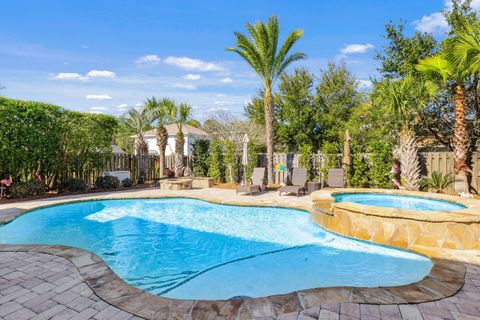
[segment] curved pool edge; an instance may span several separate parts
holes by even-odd
[[[88,251],[74,247],[39,245],[12,245],[0,244],[0,252],[24,251],[44,253],[62,257],[70,261],[78,270],[85,282],[96,295],[108,303],[128,312],[148,319],[165,318],[170,314],[196,315],[191,318],[203,319],[212,315],[219,316],[234,314],[239,315],[246,310],[254,314],[256,309],[261,314],[265,309],[272,310],[276,315],[304,310],[328,303],[352,302],[357,303],[389,304],[416,303],[434,301],[455,295],[464,286],[466,267],[462,262],[439,258],[441,255],[434,251],[422,251],[415,248],[407,249],[427,256],[433,261],[433,266],[429,274],[418,282],[402,286],[370,288],[350,287],[336,287],[309,289],[269,297],[233,300],[179,300],[166,298],[154,295],[129,285],[111,270],[100,257]],[[148,196],[133,194],[117,194],[113,197],[105,194],[84,195],[73,198],[52,199],[49,204],[36,203],[28,209],[17,208],[9,213],[0,215],[0,225],[11,221],[24,214],[37,209],[51,206],[77,202],[96,200],[168,198],[188,198],[229,205],[280,207],[309,211],[313,217],[315,211],[310,204],[302,204],[292,201],[282,203],[274,200],[263,200],[253,197],[240,197],[235,200],[210,196],[203,194],[186,194],[182,193]],[[401,247],[389,244],[394,247],[405,249]],[[372,241],[381,244],[387,243]]]
[[[203,319],[215,312],[217,316],[238,315],[246,308],[252,313],[270,308],[277,315],[286,313],[295,312],[319,306],[326,303],[344,303],[393,304],[420,303],[433,301],[453,296],[463,287],[466,270],[464,263],[449,260],[432,258],[433,266],[429,274],[423,279],[415,283],[401,286],[370,288],[348,287],[336,287],[309,289],[278,295],[260,298],[250,298],[234,300],[182,300],[160,297],[129,285],[110,269],[100,257],[86,250],[73,247],[54,245],[12,245],[0,244],[0,252],[32,252],[49,254],[67,259],[76,267],[83,280],[96,295],[107,303],[132,314],[148,319],[166,319],[171,313],[182,317],[192,314],[192,318]]]
[[[311,212],[312,218],[316,223],[333,232],[345,236],[415,251],[415,247],[423,247],[439,249],[470,250],[480,250],[480,201],[473,199],[440,194],[399,190],[363,189],[341,188],[343,189],[326,189],[314,192],[311,196],[313,204]],[[367,205],[350,202],[335,202],[335,195],[348,193],[376,193],[394,195],[413,196],[458,203],[466,208],[452,211],[432,211],[404,209]]]

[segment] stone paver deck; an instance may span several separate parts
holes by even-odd
[[[450,319],[459,320],[480,319],[480,260],[478,251],[429,252],[436,257],[443,256],[456,261],[452,268],[448,262],[442,275],[448,286],[449,278],[458,278],[458,270],[466,270],[464,284],[460,291],[448,298],[438,299],[431,298],[432,302],[412,304],[403,303],[389,304],[384,288],[378,291],[366,289],[348,291],[348,297],[341,297],[337,292],[327,297],[318,295],[304,296],[295,302],[288,298],[280,296],[261,299],[249,299],[242,301],[183,301],[170,301],[164,306],[164,310],[147,316],[152,319],[230,319],[234,320],[261,319],[307,320],[312,319],[416,319],[429,320]],[[70,254],[65,248],[52,249],[52,254],[37,252],[35,246],[28,252],[22,252],[21,246],[11,246],[11,251],[5,245],[0,252],[0,319],[142,319],[137,316],[141,313],[127,313],[121,303],[126,302],[124,288],[104,286],[101,282],[112,283],[111,275],[97,279],[87,277],[91,265],[96,268],[100,263],[94,257]],[[263,205],[275,205],[308,209],[311,203],[308,197],[279,197],[275,194],[269,193],[254,197],[243,196],[234,196],[235,191],[228,190],[208,189],[177,192],[161,192],[152,189],[132,192],[121,192],[48,199],[0,205],[0,220],[9,221],[30,208],[67,201],[97,198],[151,197],[162,196],[191,196],[221,202]],[[157,300],[150,299],[142,294],[138,300],[137,310],[150,309]],[[428,288],[422,293],[433,297],[446,288],[439,287],[429,293]],[[429,281],[432,289],[437,286],[435,273]],[[106,296],[111,297],[112,305],[101,299]],[[63,256],[55,255],[56,250],[63,252]],[[410,291],[409,295],[420,294],[420,292]],[[365,301],[379,301],[375,303],[365,303]],[[405,295],[404,299],[416,298]]]

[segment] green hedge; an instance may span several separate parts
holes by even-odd
[[[67,175],[85,179],[93,172],[103,167],[105,156],[111,155],[111,143],[117,124],[115,118],[107,115],[90,114],[70,111],[57,106],[43,103],[11,99],[0,97],[0,118],[2,122],[0,129],[0,177],[11,176],[15,182],[26,181],[39,177],[51,187],[57,182],[61,182]]]

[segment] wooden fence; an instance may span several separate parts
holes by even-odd
[[[449,152],[424,152],[420,154],[422,171],[422,175],[430,176],[433,171],[438,171],[444,173],[453,173],[454,169],[453,164],[453,153]],[[91,179],[90,183],[93,183],[95,178],[100,175],[105,171],[126,170],[130,171],[132,179],[138,179],[139,174],[137,157],[133,155],[114,155],[106,161],[104,169],[91,175]],[[289,169],[299,166],[300,154],[295,154],[274,153],[274,165],[281,163],[285,163]],[[477,153],[472,156],[472,176],[471,185],[474,191],[478,193],[480,186],[480,154]],[[148,169],[146,175],[147,181],[159,176],[158,167],[159,161],[159,157],[151,154],[148,158]],[[311,158],[314,163],[314,167],[320,170],[325,167],[325,158],[320,154],[313,154]],[[287,172],[275,172],[275,183],[279,184],[285,182],[287,177]],[[166,156],[166,167],[170,168],[174,168],[174,155]],[[266,154],[260,154],[258,166],[266,166]],[[187,165],[191,167],[193,159],[190,157],[187,158]],[[338,165],[341,163],[341,154],[337,155]],[[452,184],[447,191],[454,192]]]

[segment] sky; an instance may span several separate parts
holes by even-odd
[[[0,90],[0,96],[51,103],[73,110],[118,115],[124,114],[129,108],[140,106],[147,97],[168,97],[191,104],[194,118],[202,121],[219,111],[227,111],[238,117],[243,117],[243,107],[261,87],[262,82],[235,53],[227,52],[224,48],[235,45],[233,31],[245,32],[245,23],[268,19],[272,15],[277,15],[281,23],[281,40],[293,29],[302,29],[305,33],[293,49],[306,53],[308,59],[295,63],[292,67],[305,67],[317,76],[327,63],[343,61],[358,79],[362,87],[368,90],[371,78],[377,75],[378,62],[374,61],[374,55],[385,42],[383,38],[386,23],[405,21],[407,34],[419,31],[431,32],[438,38],[445,33],[447,26],[439,10],[449,5],[443,0],[244,0],[240,1],[226,0],[184,0],[180,1],[148,0],[85,0],[79,1],[43,0],[12,0],[2,2],[0,25],[0,83],[4,88]],[[480,8],[480,0],[474,0],[473,5]]]

